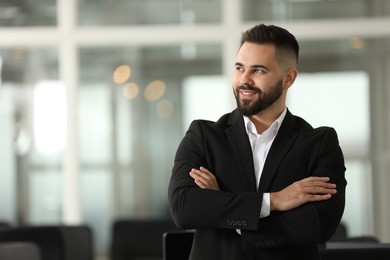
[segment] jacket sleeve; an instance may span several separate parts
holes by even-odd
[[[333,195],[331,199],[325,201],[319,202],[308,203],[289,211],[283,212],[271,212],[271,215],[259,221],[258,229],[254,231],[242,231],[242,237],[245,247],[249,248],[258,247],[274,247],[282,245],[307,244],[310,243],[324,243],[330,238],[336,229],[341,219],[344,210],[345,202],[345,189],[346,185],[344,160],[343,155],[338,143],[338,139],[335,130],[331,128],[327,128],[320,147],[315,164],[314,168],[310,171],[312,176],[326,176],[330,177],[332,183],[335,183],[337,188],[337,194]]]
[[[204,147],[204,138],[202,128],[200,121],[194,121],[190,126],[177,151],[168,190],[168,194],[171,213],[176,224],[179,228],[190,229],[205,229],[209,228],[214,229],[219,228],[256,230],[258,226],[262,195],[256,192],[235,192],[217,191],[199,188],[194,181],[189,175],[191,168],[198,168],[201,166],[208,168],[207,161],[207,156]]]

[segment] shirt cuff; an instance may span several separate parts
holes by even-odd
[[[264,193],[263,196],[261,210],[260,214],[260,218],[264,218],[270,215],[270,193]]]

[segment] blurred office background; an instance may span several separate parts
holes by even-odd
[[[390,188],[390,106],[390,0],[113,0],[0,0],[0,220],[16,225],[87,224],[93,229],[96,254],[104,259],[109,249],[112,222],[118,219],[168,218],[167,187],[176,149],[191,120],[197,118],[215,119],[235,107],[231,87],[231,77],[241,32],[257,23],[271,23],[285,27],[295,34],[301,46],[299,77],[289,93],[289,107],[292,112],[302,116],[315,126],[331,125],[338,131],[347,166],[347,204],[343,220],[351,236],[374,236],[383,242],[390,242]]]

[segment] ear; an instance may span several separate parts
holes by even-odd
[[[291,68],[289,69],[288,69],[283,78],[283,87],[286,89],[288,89],[294,82],[297,76],[298,72],[297,72],[296,68]]]

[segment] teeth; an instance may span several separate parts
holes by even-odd
[[[241,94],[247,96],[253,95],[257,92],[251,91],[240,91]]]

